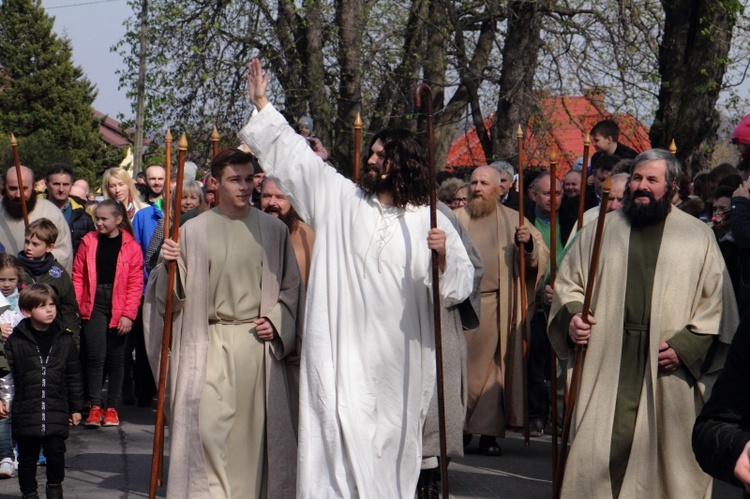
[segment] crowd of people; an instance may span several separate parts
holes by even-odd
[[[748,321],[738,321],[750,301],[750,192],[750,114],[732,136],[743,157],[737,167],[724,164],[690,178],[672,153],[659,149],[637,152],[620,143],[617,123],[605,119],[590,130],[595,150],[586,183],[579,163],[555,181],[545,168],[525,168],[521,194],[515,167],[503,160],[473,169],[469,178],[441,178],[436,228],[430,222],[427,150],[409,129],[386,129],[372,136],[358,185],[326,163],[328,153],[313,132],[312,118],[302,117],[296,131],[267,99],[268,76],[255,59],[248,71],[248,93],[256,111],[239,134],[242,146],[222,151],[211,162],[210,182],[200,185],[191,169],[179,200],[163,198],[166,172],[160,165],[149,166],[135,182],[119,167],[104,172],[101,201],[92,203],[68,166],[57,164],[47,171],[44,194],[35,195],[33,173],[22,166],[23,194],[14,167],[6,172],[0,208],[0,328],[5,346],[0,363],[0,477],[13,477],[16,452],[20,490],[25,498],[37,498],[36,465],[46,458],[47,497],[61,497],[68,425],[117,426],[122,404],[150,406],[156,393],[167,297],[172,295],[172,332],[167,389],[169,437],[168,497],[438,497],[440,475],[433,306],[440,307],[448,456],[457,458],[477,435],[481,454],[499,457],[504,433],[528,425],[530,435],[538,438],[564,422],[551,420],[551,407],[572,404],[572,438],[565,473],[559,477],[563,497],[709,497],[712,476],[750,487],[750,401]],[[549,390],[553,376],[561,388],[569,381],[576,349],[586,346],[586,360],[576,401]],[[180,242],[165,237],[174,221],[164,218],[164,202],[180,212]],[[588,275],[596,238],[603,245],[596,275]],[[583,311],[585,288],[592,279],[597,285],[589,311]],[[593,222],[606,211],[602,234]],[[439,284],[439,303],[433,304],[432,284]],[[560,358],[557,371],[550,369],[550,355]],[[29,225],[24,222],[21,196],[25,198]],[[168,275],[172,265],[177,276],[170,289]],[[523,338],[529,338],[526,364]]]

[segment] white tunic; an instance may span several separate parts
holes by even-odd
[[[298,214],[316,231],[308,289],[300,384],[299,458],[297,496],[301,498],[352,497],[394,498],[413,497],[420,468],[422,428],[435,383],[435,365],[430,253],[426,242],[430,224],[428,207],[409,207],[405,210],[380,204],[376,196],[366,196],[359,188],[322,161],[271,105],[267,105],[240,133],[240,138],[250,147],[268,176],[278,179]],[[453,226],[438,212],[438,226],[447,233],[446,268],[439,282],[444,307],[459,303],[471,294],[474,269]]]

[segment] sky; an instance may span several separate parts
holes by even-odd
[[[124,21],[133,14],[126,0],[42,0],[42,5],[50,16],[55,18],[54,31],[60,35],[67,34],[73,44],[73,63],[82,68],[87,77],[97,86],[98,93],[93,108],[116,119],[121,112],[126,118],[132,118],[134,114],[124,89],[118,90],[119,81],[115,71],[125,67],[120,55],[109,51],[125,34]]]

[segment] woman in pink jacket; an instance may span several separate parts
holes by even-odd
[[[90,413],[85,423],[86,427],[119,426],[117,409],[122,402],[122,390],[124,371],[124,359],[126,336],[130,331],[136,317],[143,285],[143,260],[141,248],[132,235],[132,231],[125,207],[118,201],[108,199],[101,202],[95,210],[95,224],[97,231],[88,233],[81,241],[74,263],[73,281],[83,323],[82,343],[85,347],[87,390],[86,397],[91,403]],[[103,413],[101,395],[105,371],[109,380],[107,408]]]

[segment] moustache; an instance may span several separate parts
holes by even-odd
[[[652,203],[656,201],[653,195],[650,191],[644,190],[640,190],[640,189],[632,192],[631,197],[634,199],[638,197],[647,197]]]

